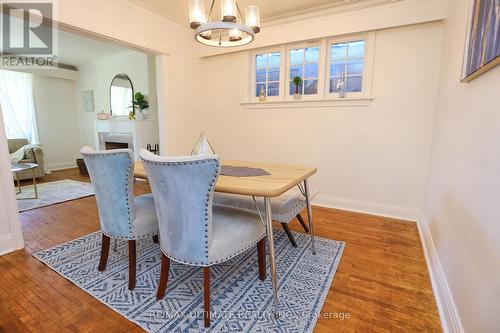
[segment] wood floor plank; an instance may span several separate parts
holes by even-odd
[[[440,323],[416,223],[369,215],[319,207],[313,207],[315,233],[319,236],[346,242],[346,247],[335,277],[322,310],[322,316],[316,324],[315,332],[441,332]],[[48,268],[33,257],[34,253],[99,230],[98,214],[94,196],[24,212],[20,214],[25,244],[25,249],[0,257],[0,332],[143,332],[140,328],[124,318]],[[88,181],[88,177],[82,177],[76,168],[54,172],[42,179],[39,183],[64,179]],[[146,181],[135,181],[136,195],[151,192]],[[289,227],[296,232],[303,232],[302,226],[295,220]]]

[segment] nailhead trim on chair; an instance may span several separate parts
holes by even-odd
[[[218,160],[214,159],[210,159],[195,161],[171,162],[165,162],[151,161],[143,159],[141,160],[145,163],[156,165],[166,165],[168,166],[185,165],[212,163],[216,162],[215,163],[216,170],[210,183],[209,184],[209,188],[206,196],[205,209],[205,216],[204,220],[205,226],[205,245],[206,263],[196,263],[186,262],[178,259],[172,256],[165,254],[170,258],[180,263],[197,266],[207,266],[211,264],[208,261],[208,211],[209,207],[210,195],[215,185],[219,172],[219,164]]]
[[[158,233],[154,233],[146,235],[137,236],[133,236],[133,232],[132,227],[133,223],[130,206],[131,203],[128,191],[129,183],[130,179],[134,180],[133,179],[132,170],[132,159],[130,158],[129,159],[127,174],[129,176],[125,179],[126,191],[125,195],[127,200],[128,226],[130,237],[126,237],[113,235],[105,233],[101,231],[106,236],[115,238],[119,239],[130,240],[135,240],[154,236],[159,234]],[[126,154],[130,157],[129,153],[121,151],[122,152],[112,152],[104,154],[92,154],[94,153],[89,154],[81,153],[84,155],[91,157],[104,157],[116,155],[121,155]]]

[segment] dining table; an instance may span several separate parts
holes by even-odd
[[[274,305],[274,312],[276,319],[279,315],[278,308],[279,303],[273,231],[272,221],[271,198],[279,196],[291,189],[297,186],[306,200],[311,250],[313,254],[316,254],[312,217],[312,213],[309,183],[308,179],[318,171],[315,167],[281,164],[277,164],[253,162],[230,160],[221,160],[221,166],[248,168],[264,170],[266,174],[257,176],[234,176],[221,174],[218,179],[215,186],[215,192],[250,196],[257,200],[256,198],[263,198],[264,202],[263,222],[265,223],[267,235],[269,260],[272,282]],[[147,174],[141,161],[135,161],[134,176],[137,178],[147,179]],[[257,203],[256,207],[258,211]]]

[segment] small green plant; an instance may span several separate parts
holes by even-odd
[[[147,101],[145,100],[145,96],[140,92],[136,92],[134,96],[134,100],[132,102],[132,107],[135,111],[136,108],[141,112],[145,109],[149,107],[149,105]]]
[[[299,86],[301,85],[302,81],[301,77],[297,76],[296,76],[294,77],[293,77],[292,81],[295,86],[295,94],[299,94]]]

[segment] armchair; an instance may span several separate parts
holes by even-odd
[[[265,280],[265,240],[266,234],[265,227],[257,214],[237,209],[224,207],[212,207],[215,184],[220,173],[219,158],[215,155],[203,155],[184,157],[159,157],[143,149],[140,154],[150,183],[158,216],[162,257],[157,299],[164,297],[168,279],[170,260],[189,265],[203,267],[204,271],[204,323],[207,328],[210,324],[210,267],[228,260],[256,245],[258,254],[259,279]]]
[[[25,155],[23,159],[18,162],[21,163],[35,163],[39,165],[35,170],[35,177],[38,178],[45,176],[44,153],[42,147],[33,147],[35,148],[30,148],[25,151]],[[29,144],[28,140],[24,138],[18,139],[8,139],[8,144],[9,154],[12,154],[21,148]],[[18,180],[30,179],[34,176],[31,170],[26,171],[17,173]]]

